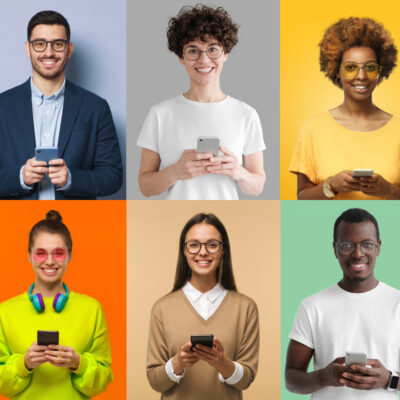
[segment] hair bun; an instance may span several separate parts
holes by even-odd
[[[59,212],[54,210],[50,210],[46,215],[46,221],[48,221],[54,223],[60,223],[62,222],[62,218]]]

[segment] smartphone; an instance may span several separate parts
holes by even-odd
[[[346,352],[345,355],[345,364],[348,365],[358,364],[361,365],[366,365],[367,363],[367,355],[364,353]]]
[[[58,147],[39,147],[35,148],[35,160],[39,161],[43,161],[47,162],[47,164],[52,160],[58,159]]]
[[[352,172],[352,177],[368,177],[372,176],[373,172],[373,170],[371,169],[354,169]]]
[[[216,156],[217,154],[218,156],[220,141],[219,137],[207,137],[199,136],[197,142],[197,152],[200,153],[211,153]]]
[[[212,334],[209,334],[205,335],[191,335],[191,336],[190,340],[192,344],[191,351],[193,351],[194,346],[198,344],[212,348],[213,346],[213,341],[214,337]]]
[[[52,345],[58,345],[59,343],[59,332],[57,331],[46,331],[38,330],[37,333],[37,344],[47,346],[51,344]]]

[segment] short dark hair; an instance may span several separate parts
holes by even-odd
[[[68,22],[65,17],[56,11],[47,10],[45,11],[41,11],[34,15],[30,20],[28,24],[27,31],[27,38],[29,42],[33,30],[36,26],[41,24],[48,25],[61,25],[65,27],[67,39],[69,42],[70,38],[70,27]]]
[[[370,221],[374,224],[376,231],[377,239],[380,240],[380,235],[379,230],[378,223],[374,216],[367,211],[363,209],[356,208],[352,208],[345,211],[337,218],[334,225],[333,238],[336,243],[337,239],[337,233],[338,227],[341,222],[352,223],[359,223],[365,221]]]
[[[52,234],[57,234],[63,237],[66,246],[69,254],[71,255],[72,249],[72,240],[71,235],[66,225],[62,222],[62,218],[59,212],[54,210],[50,210],[46,215],[46,219],[44,219],[36,223],[32,228],[29,234],[28,252],[30,253],[34,244],[37,235],[42,232],[46,232]]]
[[[187,222],[183,228],[180,236],[178,258],[174,285],[172,291],[180,290],[191,277],[191,270],[188,264],[184,251],[186,234],[193,225],[204,223],[214,226],[218,231],[220,233],[223,244],[224,252],[222,266],[222,271],[220,285],[227,290],[237,291],[232,268],[231,254],[228,234],[222,222],[213,214],[199,213],[194,216]],[[219,271],[217,269],[217,276],[219,275]]]
[[[198,39],[202,41],[206,41],[208,37],[213,37],[223,48],[225,53],[229,53],[238,41],[238,25],[233,22],[229,14],[221,7],[214,8],[201,4],[196,4],[194,7],[188,6],[182,8],[176,17],[170,19],[169,21],[167,34],[169,50],[175,53],[178,57],[182,58],[184,45],[191,41]]]

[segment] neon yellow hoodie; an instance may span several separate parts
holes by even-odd
[[[69,299],[61,313],[55,312],[52,306],[53,298],[44,298],[45,311],[39,314],[33,307],[27,293],[15,297],[0,303],[0,394],[16,400],[55,400],[64,400],[87,399],[104,391],[113,378],[111,367],[111,353],[106,322],[104,314],[100,304],[94,299],[78,293],[70,292]],[[70,346],[80,355],[80,365],[76,371],[71,371],[66,368],[56,367],[47,362],[31,371],[27,370],[24,364],[24,356],[29,347],[37,340],[37,330],[46,330],[59,331],[59,345]]]

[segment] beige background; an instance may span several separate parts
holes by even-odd
[[[128,399],[155,400],[160,398],[160,394],[152,390],[147,381],[146,374],[146,354],[149,319],[151,307],[158,298],[171,291],[175,274],[179,236],[184,224],[197,212],[211,212],[217,215],[227,229],[230,238],[234,273],[238,290],[254,299],[259,309],[261,340],[259,370],[254,383],[243,393],[245,400],[258,400],[262,398],[279,398],[280,393],[280,201],[160,201],[128,201],[128,281]]]

